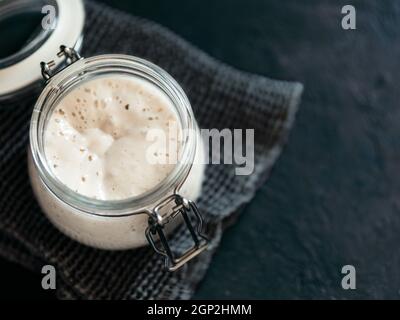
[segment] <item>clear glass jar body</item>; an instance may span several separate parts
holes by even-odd
[[[158,204],[171,195],[178,194],[186,199],[196,200],[200,194],[204,171],[204,152],[199,130],[193,115],[189,101],[180,86],[164,71],[158,67],[144,60],[130,56],[120,55],[104,55],[78,60],[51,78],[36,103],[31,121],[30,144],[28,155],[29,174],[34,192],[43,211],[52,223],[61,231],[72,238],[84,244],[103,249],[126,249],[139,247],[148,244],[145,234],[148,227],[149,218]],[[60,100],[70,91],[88,80],[107,75],[121,75],[140,78],[150,82],[163,91],[172,101],[183,132],[182,146],[180,160],[166,179],[147,192],[136,197],[113,201],[98,200],[86,197],[74,192],[57,180],[47,162],[44,152],[44,134],[49,117]],[[181,220],[176,219],[166,227],[166,232],[174,228]]]

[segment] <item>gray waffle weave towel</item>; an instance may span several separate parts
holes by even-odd
[[[182,86],[191,101],[197,119],[201,128],[255,128],[255,172],[249,176],[235,176],[233,165],[211,165],[207,167],[202,196],[198,204],[205,217],[207,233],[211,239],[211,248],[176,273],[163,272],[163,260],[148,247],[135,250],[116,252],[99,250],[84,246],[68,238],[55,229],[41,212],[31,192],[26,166],[26,150],[28,143],[28,131],[33,99],[8,102],[0,107],[0,254],[7,259],[17,262],[33,270],[38,270],[45,264],[53,264],[57,270],[57,293],[60,298],[85,299],[189,299],[203,276],[218,245],[227,219],[231,220],[244,204],[251,200],[258,186],[264,182],[284,143],[294,118],[302,90],[302,84],[271,80],[263,77],[237,71],[216,61],[159,25],[109,8],[89,1],[86,5],[87,17],[83,51],[84,57],[101,53],[125,53],[148,59],[168,71]],[[173,235],[175,243],[185,245],[189,238],[183,228],[179,228]]]

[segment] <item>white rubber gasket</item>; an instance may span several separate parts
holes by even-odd
[[[81,38],[83,31],[85,16],[84,6],[82,0],[56,0],[58,8],[57,17],[57,24],[55,29],[44,43],[33,53],[29,56],[15,64],[0,70],[0,97],[11,94],[29,86],[41,79],[41,73],[40,62],[44,61],[47,62],[55,58],[60,49],[60,45],[64,45],[68,47],[75,47]]]

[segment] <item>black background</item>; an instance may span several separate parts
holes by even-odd
[[[400,298],[400,196],[400,113],[399,109],[400,51],[400,2],[395,0],[334,1],[330,0],[180,0],[176,1],[154,0],[117,1],[105,0],[104,2],[134,14],[154,20],[169,28],[213,56],[240,69],[274,78],[302,81],[305,85],[305,91],[299,113],[287,147],[275,167],[269,180],[260,190],[252,203],[248,205],[237,224],[228,230],[205,279],[201,284],[194,298],[290,298],[336,298],[340,299],[363,298]],[[53,298],[53,294],[45,292],[40,287],[41,277],[4,260],[0,260],[0,298]],[[346,4],[355,5],[357,12],[357,29],[345,31],[341,27],[341,7]],[[357,271],[357,289],[344,291],[341,287],[341,267],[347,264],[353,264]]]

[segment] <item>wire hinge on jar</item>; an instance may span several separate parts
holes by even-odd
[[[52,60],[46,63],[46,62],[40,62],[42,77],[47,81],[56,74],[68,66],[82,58],[78,52],[75,49],[67,47],[63,45],[61,47],[60,45],[60,50],[57,54],[57,57],[62,58],[64,58],[64,63],[59,66],[62,66],[55,69],[53,68],[57,66],[55,60]]]
[[[177,194],[173,194],[165,199],[154,208],[149,218],[149,225],[146,231],[146,238],[157,253],[165,257],[165,266],[168,271],[174,271],[178,269],[190,260],[207,248],[208,244],[208,240],[202,233],[202,228],[203,220],[199,211],[194,202],[188,200]],[[166,225],[179,216],[181,215],[190,233],[192,239],[194,243],[192,247],[186,250],[182,255],[178,256],[174,254],[170,246],[163,230]],[[193,224],[189,216],[189,213],[193,213],[194,219]],[[157,240],[159,240],[161,245],[161,249],[157,244]],[[162,213],[165,208],[167,208],[166,212]]]

